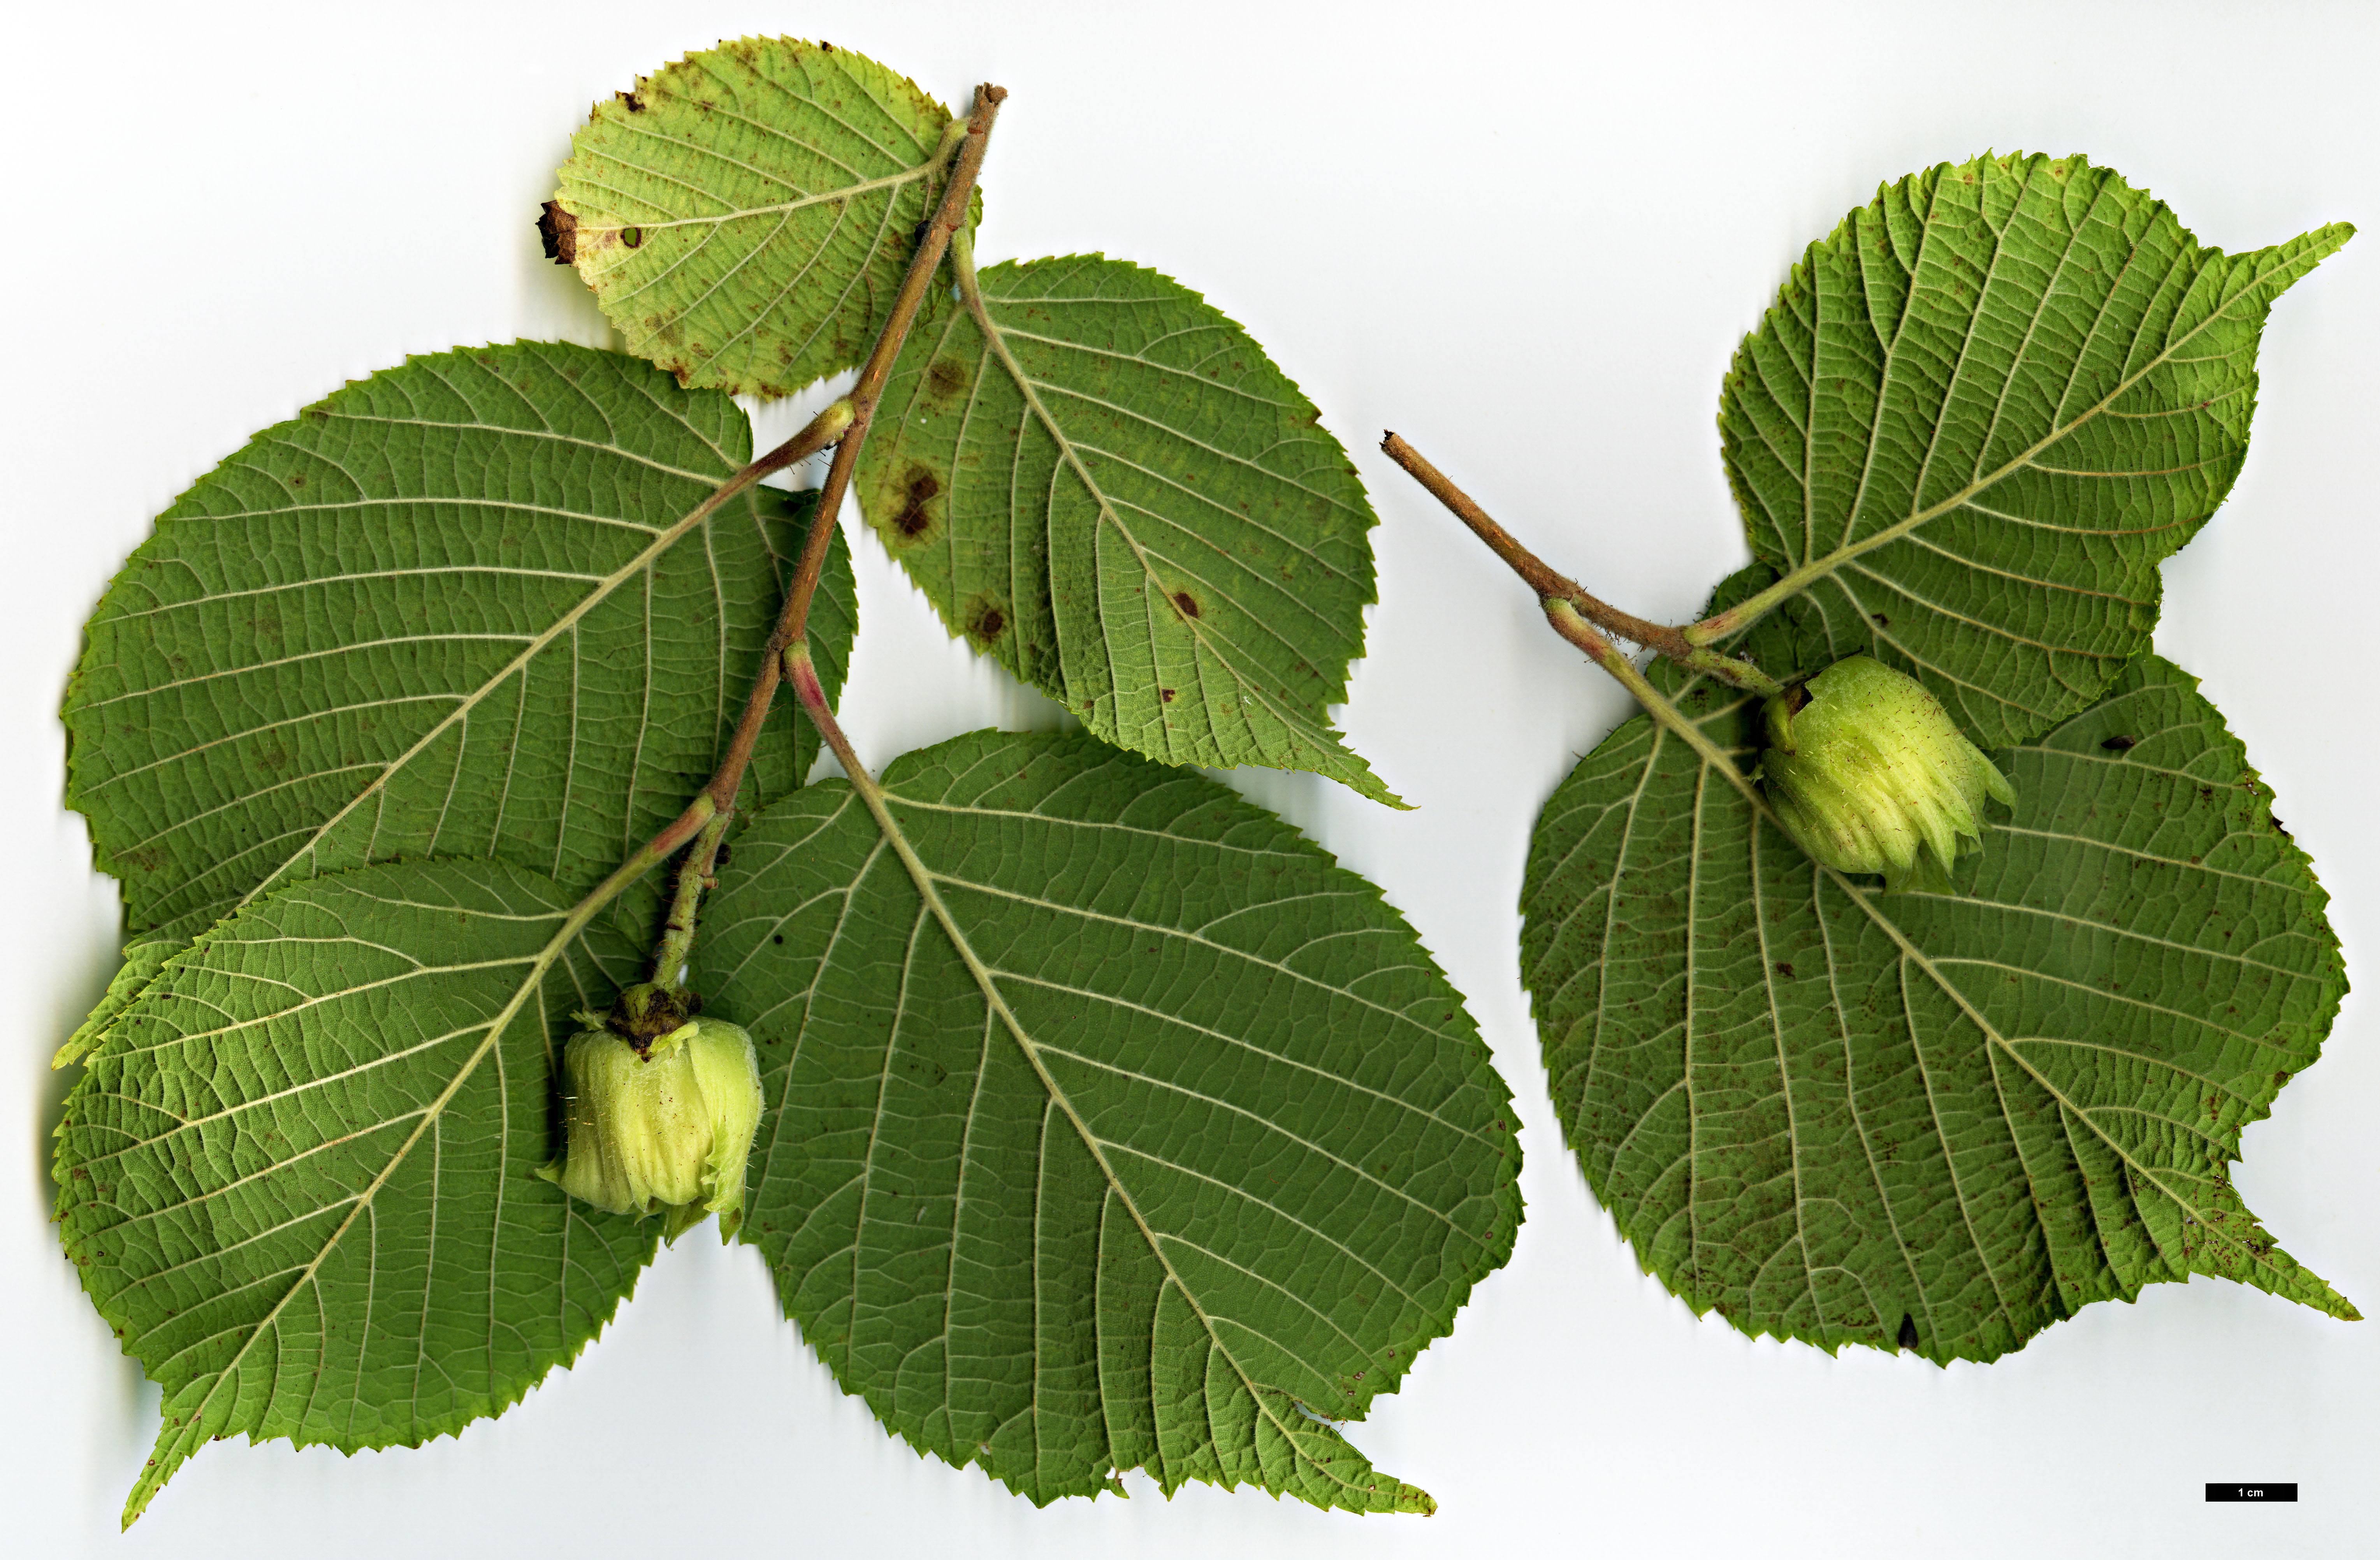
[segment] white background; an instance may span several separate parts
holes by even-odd
[[[705,1554],[1271,1554],[2092,1555],[2348,1554],[2380,1546],[2380,1323],[2348,1324],[2211,1278],[2094,1308],[1988,1368],[1751,1340],[1691,1312],[1640,1273],[1559,1140],[1516,969],[1516,895],[1534,812],[1571,763],[1623,714],[1623,696],[1548,632],[1522,588],[1376,452],[1384,427],[1405,433],[1556,565],[1644,615],[1680,620],[1745,553],[1720,473],[1713,418],[1722,368],[1797,254],[1885,179],[1985,149],[2086,152],[2165,198],[2206,242],[2252,249],[2338,218],[2380,224],[2380,12],[2347,5],[1318,5],[482,4],[16,7],[4,28],[11,89],[0,457],[8,582],[0,725],[8,891],[0,904],[0,1530],[21,1555]],[[126,1538],[115,1517],[157,1426],[158,1398],[85,1301],[48,1225],[47,1138],[65,1085],[45,1062],[115,968],[116,906],[61,797],[59,694],[90,606],[155,512],[255,432],[406,354],[526,336],[613,341],[576,277],[543,262],[530,225],[590,101],[718,38],[776,30],[826,38],[886,61],[954,105],[982,79],[1011,89],[987,169],[986,261],[1100,249],[1177,274],[1251,329],[1351,448],[1379,510],[1380,600],[1342,724],[1411,813],[1299,776],[1233,776],[1388,890],[1465,994],[1521,1103],[1528,1216],[1515,1256],[1352,1439],[1381,1466],[1439,1497],[1436,1517],[1356,1517],[1208,1489],[1035,1507],[889,1438],[778,1321],[757,1254],[691,1238],[661,1259],[605,1336],[509,1415],[425,1448],[359,1455],[223,1443],[192,1459]],[[2318,865],[2356,982],[2321,1063],[2249,1131],[2238,1185],[2286,1248],[2367,1309],[2379,1307],[2380,828],[2371,813],[2380,729],[2368,695],[2380,561],[2371,458],[2380,411],[2380,231],[2373,231],[2283,299],[2265,338],[2253,450],[2229,503],[2168,571],[2161,649],[2204,679]],[[845,717],[869,762],[985,723],[1047,723],[1049,708],[969,660],[861,532],[863,630]],[[2298,1481],[2296,1506],[2204,1505],[2209,1480]]]

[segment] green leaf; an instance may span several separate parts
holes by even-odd
[[[913,333],[889,384],[855,485],[865,515],[956,635],[1074,711],[1096,736],[1171,763],[1309,769],[1400,806],[1327,721],[1326,707],[1344,700],[1347,665],[1362,650],[1364,608],[1376,599],[1368,532],[1376,520],[1343,447],[1319,425],[1319,413],[1235,323],[1168,277],[1097,255],[960,270],[967,305]]]
[[[1796,265],[1775,305],[1736,354],[1722,394],[1723,454],[1755,555],[1785,576],[1771,599],[1803,591],[1833,659],[1864,651],[1920,677],[1982,746],[2025,740],[2088,705],[2148,642],[2157,615],[2160,561],[2186,542],[2227,494],[2244,457],[2256,390],[2255,351],[2271,304],[2353,232],[2338,224],[2243,256],[2202,247],[2161,203],[2080,157],[2014,156],[1941,165],[1883,189]]]
[[[883,322],[908,263],[914,230],[929,213],[952,115],[909,81],[868,58],[822,43],[747,38],[691,55],[595,108],[575,140],[547,225],[553,257],[574,263],[632,351],[677,374],[682,384],[774,396],[860,362]]]
[[[1588,1181],[1645,1266],[1681,1297],[1754,1335],[1912,1348],[1937,1360],[1997,1358],[2092,1300],[2133,1298],[2145,1284],[2213,1273],[2352,1319],[2354,1308],[2275,1246],[2229,1184],[2241,1130],[2317,1055],[2347,983],[2310,863],[2280,829],[2241,748],[2183,672],[2149,655],[2129,666],[2099,700],[2033,741],[1993,753],[2020,800],[1954,873],[1958,895],[1891,894],[1818,867],[1682,741],[1636,716],[1585,758],[1548,802],[1535,835],[1524,890],[1522,962],[1560,1116]],[[1758,701],[1708,681],[1661,675],[1690,719],[1748,768]]]
[[[64,1243],[97,1308],[164,1395],[162,1432],[124,1512],[128,1526],[181,1463],[210,1439],[237,1432],[346,1448],[418,1444],[506,1407],[596,1335],[653,1251],[658,1227],[599,1213],[533,1177],[551,1152],[552,1064],[573,1009],[607,1001],[612,988],[569,916],[572,896],[548,877],[494,862],[384,865],[296,884],[252,902],[173,959],[124,1013],[67,1101],[55,1157]]]
[[[553,344],[523,344],[419,358],[352,385],[260,436],[183,494],[120,573],[94,614],[65,706],[71,746],[67,803],[89,818],[100,867],[122,879],[128,928],[186,939],[264,886],[396,857],[501,855],[586,890],[679,810],[709,777],[734,725],[797,548],[808,505],[758,489],[701,520],[696,507],[751,457],[748,421],[724,395],[686,392],[635,360]],[[786,701],[765,735],[744,791],[748,804],[795,788],[815,753],[815,738]],[[813,623],[823,675],[838,686],[856,612],[847,557],[837,551]]]
[[[114,1023],[169,958],[188,945],[185,939],[140,939],[123,948],[123,963],[96,1007],[53,1056],[52,1068],[56,1070],[79,1062],[103,1042]]]
[[[776,806],[738,842],[701,955],[711,1007],[751,1029],[769,1095],[743,1235],[769,1256],[785,1309],[844,1384],[911,1444],[959,1466],[975,1462],[1036,1502],[1109,1489],[1115,1469],[1143,1468],[1169,1493],[1188,1481],[1255,1485],[1333,1508],[1428,1511],[1428,1496],[1373,1469],[1330,1422],[1359,1417],[1450,1324],[1474,1283],[1508,1257],[1521,1213],[1509,1096],[1454,992],[1380,893],[1274,818],[1205,778],[1151,764],[1085,738],[979,732],[901,759],[884,775],[889,837],[846,782],[820,784]],[[935,896],[925,899],[903,859],[912,854]]]

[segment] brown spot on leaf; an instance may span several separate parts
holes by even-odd
[[[978,596],[969,603],[965,615],[965,633],[980,647],[987,648],[999,640],[1009,626],[1007,614],[1000,603],[987,596]]]
[[[626,226],[620,231],[620,240],[623,246],[631,250],[639,248],[644,238],[639,226]]]
[[[1870,615],[1878,628],[1889,628],[1889,619],[1888,615],[1882,613],[1875,613]]]
[[[2130,736],[2117,735],[2104,738],[2100,744],[2103,750],[2114,751],[2121,751],[2129,750],[2136,745],[2137,739]]]
[[[1170,688],[1161,688],[1160,691],[1161,702],[1171,702],[1176,696],[1176,690]]]
[[[1779,961],[1775,964],[1774,968],[1777,973],[1789,979],[1794,978],[1795,972],[1791,963],[1784,961]]]
[[[641,113],[647,108],[636,91],[627,91],[614,94],[631,113]]]
[[[942,492],[938,477],[923,463],[912,462],[905,473],[901,493],[905,503],[892,520],[893,529],[903,537],[913,541],[923,538],[931,529],[933,518],[927,506]]]
[[[1199,601],[1190,591],[1184,590],[1174,592],[1172,598],[1173,603],[1184,617],[1191,619],[1197,619],[1203,615]]]
[[[560,265],[576,264],[577,219],[557,201],[549,201],[542,203],[540,217],[537,225],[546,258]]]
[[[964,368],[951,359],[939,359],[932,363],[927,373],[929,392],[936,399],[951,399],[966,386],[967,375]]]

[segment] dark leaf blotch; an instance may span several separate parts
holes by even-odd
[[[541,213],[537,225],[546,258],[560,265],[575,265],[577,219],[557,201],[549,201],[542,203]]]

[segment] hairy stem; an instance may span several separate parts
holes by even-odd
[[[698,908],[702,894],[713,885],[717,859],[734,812],[722,810],[704,825],[682,862],[662,940],[655,956],[650,981],[673,994],[681,983],[693,944]]]
[[[747,699],[722,760],[703,793],[715,811],[730,810],[764,725],[775,683],[773,653],[769,656]],[[822,410],[800,433],[736,474],[710,503],[715,504],[731,489],[739,493],[768,475],[800,462],[842,438],[852,423],[853,409],[847,396]]]
[[[1545,603],[1546,616],[1556,632],[1580,649],[1630,691],[1651,716],[1731,782],[1760,815],[1767,816],[1768,810],[1754,784],[1724,751],[1653,686],[1625,653],[1564,600],[1549,597]]]
[[[821,488],[817,515],[777,633],[771,637],[762,676],[772,682],[784,650],[805,638],[809,606],[822,568],[830,537],[874,413],[905,338],[953,237],[963,225],[987,149],[989,134],[1006,91],[988,83],[978,89],[976,102],[938,209],[922,234],[887,323],[847,398],[853,413]]]
[[[684,865],[654,965],[654,983],[674,991],[691,952],[698,907],[782,677],[788,647],[807,645],[807,622],[840,511],[872,414],[953,233],[963,225],[1004,89],[988,84],[978,89],[975,107],[961,135],[940,204],[913,254],[900,291],[851,393],[821,412],[799,434],[737,473],[705,503],[714,507],[764,478],[834,444],[835,453],[778,622],[769,640],[732,738],[713,776],[686,810],[632,859],[636,872],[615,872],[589,899],[597,907],[701,832],[704,837]]]
[[[799,433],[728,478],[688,518],[698,522],[770,475],[809,458],[832,444],[837,447],[792,584],[732,737],[710,780],[680,815],[650,838],[573,908],[552,948],[557,950],[619,894],[691,841],[696,845],[683,865],[667,922],[654,957],[654,983],[674,991],[690,956],[698,904],[734,813],[735,800],[783,676],[788,646],[800,647],[807,666],[807,620],[864,433],[948,245],[965,217],[983,160],[986,139],[1006,91],[989,84],[981,87],[965,128],[944,138],[958,144],[940,206],[917,245],[895,302],[851,394],[824,409]],[[829,718],[820,728],[832,744],[842,737]]]
[[[837,415],[836,448],[778,622],[768,641],[729,754],[704,791],[720,810],[732,810],[742,775],[781,681],[783,654],[789,646],[806,641],[808,619],[845,493],[877,404],[954,230],[963,223],[982,164],[988,135],[1006,91],[988,84],[978,89],[975,111],[968,121],[940,206],[919,240],[891,312],[851,393],[828,411]]]
[[[1687,642],[1696,646],[1709,645],[1742,630],[1833,570],[1838,561],[1830,557],[1824,567],[1806,565],[1726,610],[1684,628],[1681,632]]]
[[[1719,653],[1675,628],[1636,617],[1594,597],[1574,581],[1552,569],[1484,511],[1482,507],[1397,433],[1386,433],[1380,448],[1443,504],[1536,592],[1550,615],[1555,603],[1565,603],[1581,621],[1643,645],[1670,659],[1738,688],[1773,696],[1783,686],[1747,662]]]

